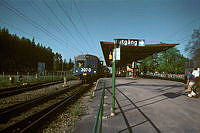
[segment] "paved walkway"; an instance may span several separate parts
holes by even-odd
[[[116,95],[119,106],[116,102],[116,114],[114,117],[110,117],[111,99],[111,95],[107,90],[105,101],[106,104],[104,114],[107,118],[103,120],[103,133],[114,133],[118,132],[127,133],[131,132],[142,133],[156,133],[160,132],[167,133],[200,133],[200,98],[190,98],[183,94],[184,88],[184,84],[179,82],[169,81],[165,80],[149,79],[141,79],[121,78],[117,78],[116,83],[117,87],[116,91]],[[91,133],[93,128],[96,114],[98,110],[98,106],[100,102],[100,98],[102,90],[98,90],[103,86],[103,82],[106,82],[106,87],[111,87],[111,79],[107,79],[109,78],[99,80],[93,101],[89,105],[89,113],[81,119],[76,126],[75,133]]]

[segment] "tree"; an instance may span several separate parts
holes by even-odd
[[[184,73],[184,65],[187,60],[184,56],[180,54],[180,51],[176,48],[172,48],[160,53],[160,55],[158,59],[158,69],[160,72],[171,73]]]
[[[35,40],[33,36],[32,42],[31,40],[24,37],[20,38],[16,35],[14,35],[10,34],[8,30],[4,28],[0,30],[0,61],[1,59],[0,68],[0,72],[14,73],[19,72],[23,73],[26,72],[36,72],[37,70],[37,66],[38,62],[42,62],[46,64],[46,70],[49,71],[53,71],[54,55],[57,55],[59,64],[58,65],[58,69],[60,68],[60,64],[62,57],[61,55],[57,53],[55,54],[53,53],[51,48],[49,47],[47,48],[38,43],[38,45],[35,44]]]
[[[155,61],[152,56],[150,56],[146,58],[142,61],[141,65],[141,69],[144,71],[145,71],[146,74],[146,71],[153,72],[157,71],[156,70],[155,65],[156,64]]]
[[[74,64],[72,61],[72,59],[70,58],[68,63],[67,66],[67,70],[71,70],[73,68]]]
[[[186,44],[185,51],[188,52],[190,52],[188,53],[192,56],[190,56],[194,62],[194,63],[196,67],[200,67],[200,26],[199,29],[194,29],[193,32],[191,39],[187,45]]]
[[[57,71],[62,69],[62,57],[59,53],[55,53],[57,54],[54,54],[54,71]]]
[[[161,73],[163,72],[166,73],[184,73],[184,65],[187,60],[184,56],[180,54],[180,51],[176,48],[172,48],[165,51],[161,52],[156,55],[152,56],[150,56],[144,59],[141,64],[141,69],[144,71],[154,72],[157,71]]]

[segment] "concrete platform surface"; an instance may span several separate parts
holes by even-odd
[[[108,118],[103,119],[102,133],[115,133],[119,132],[124,133],[134,132],[139,133],[156,133],[160,132],[167,133],[200,133],[200,98],[190,98],[184,95],[184,85],[183,83],[171,81],[154,79],[143,79],[121,78],[117,78],[116,83],[116,96],[119,106],[116,102],[116,115],[110,118],[111,100],[111,95],[107,90],[106,93],[104,111],[104,116]],[[99,81],[96,88],[95,95],[92,102],[88,104],[89,112],[87,115],[83,116],[81,120],[77,124],[75,128],[75,133],[91,133],[94,125],[100,102],[100,98],[102,91],[103,83],[104,81],[109,90],[111,90],[111,79],[109,78],[99,79]]]

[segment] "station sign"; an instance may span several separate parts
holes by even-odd
[[[122,45],[126,46],[129,45],[134,46],[138,46],[139,44],[139,40],[137,39],[114,39],[116,45],[117,44],[121,46]]]
[[[120,48],[116,48],[116,60],[120,60]]]

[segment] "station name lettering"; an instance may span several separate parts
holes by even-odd
[[[120,45],[132,45],[137,46],[138,44],[138,40],[124,39],[119,39],[121,40],[117,40],[117,43]]]

